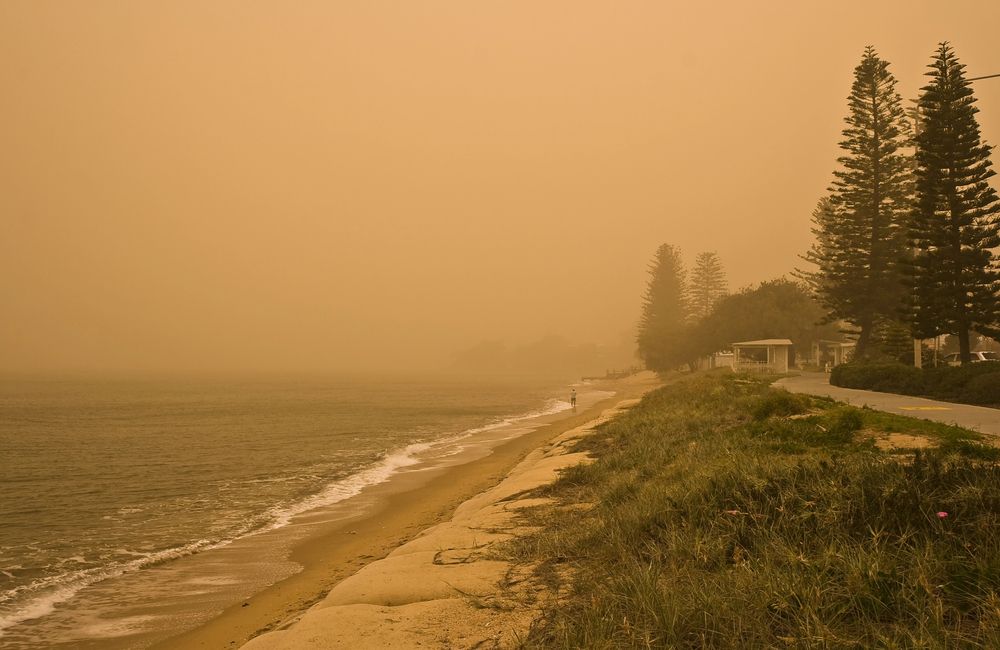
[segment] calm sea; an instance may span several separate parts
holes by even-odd
[[[289,524],[297,514],[344,500],[421,462],[454,453],[457,443],[509,422],[566,409],[567,384],[553,381],[418,380],[355,377],[338,379],[213,381],[0,381],[0,647],[100,646],[108,638],[126,642],[153,616],[139,608],[129,620],[109,618],[100,605],[127,591],[127,584],[174,563]],[[205,585],[222,578],[203,575]],[[176,580],[163,573],[159,580]]]

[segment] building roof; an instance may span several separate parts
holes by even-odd
[[[788,339],[765,339],[761,340],[738,342],[731,344],[734,346],[786,346],[793,345],[792,341]]]

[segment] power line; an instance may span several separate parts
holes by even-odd
[[[967,81],[973,81],[992,78],[1000,77],[1000,74],[991,74],[993,75],[989,75],[972,78],[967,79]]]

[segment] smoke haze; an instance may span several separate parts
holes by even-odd
[[[0,306],[0,372],[324,370],[443,366],[455,351],[489,339],[523,344],[553,333],[575,343],[618,344],[634,327],[650,257],[661,242],[675,243],[691,261],[700,250],[717,250],[734,288],[789,273],[811,242],[809,215],[831,180],[854,68],[868,43],[890,62],[904,97],[915,98],[936,43],[949,39],[970,76],[1000,73],[996,36],[1000,3],[959,1],[943,16],[934,2],[743,3],[590,2],[183,1],[159,2],[8,0],[0,4]],[[1000,78],[975,83],[984,139],[1000,144]]]

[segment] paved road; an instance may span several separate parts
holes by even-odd
[[[871,408],[897,414],[954,424],[986,434],[1000,435],[1000,409],[958,404],[880,392],[843,388],[829,385],[829,376],[825,373],[805,372],[800,375],[781,379],[774,384],[792,392],[825,396],[857,406],[867,405]]]

